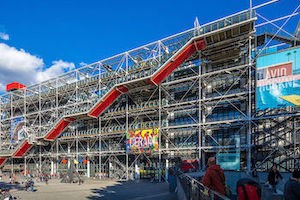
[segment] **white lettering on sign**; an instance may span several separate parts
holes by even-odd
[[[285,67],[281,67],[283,68],[268,69],[266,73],[266,77],[267,79],[272,78],[284,76],[287,76],[287,68]]]

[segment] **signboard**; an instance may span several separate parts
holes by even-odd
[[[257,59],[257,77],[256,100],[256,106],[257,110],[264,110],[269,108],[271,109],[289,106],[300,106],[300,48],[294,48],[287,50],[283,51],[262,56]]]
[[[25,124],[24,119],[24,117],[18,117],[11,120],[11,133],[10,131],[11,143],[13,144],[19,141],[24,139],[27,135],[24,128]]]
[[[217,153],[216,158],[217,164],[219,164],[223,170],[240,170],[240,136],[232,136],[231,140],[235,145],[236,147],[234,151],[228,151],[226,152],[222,151]]]
[[[143,130],[129,131],[126,135],[126,149],[128,153],[133,154],[137,154],[145,152],[145,153],[149,154],[153,151],[157,151],[158,149],[158,129],[145,129],[147,130]]]
[[[235,152],[237,153],[218,153],[216,157],[217,161],[217,162],[221,167],[222,169],[227,170],[240,170],[240,152]]]

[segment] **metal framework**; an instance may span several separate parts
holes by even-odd
[[[160,181],[167,172],[168,168],[175,163],[177,157],[200,160],[201,169],[205,168],[206,157],[215,152],[239,152],[241,169],[249,172],[255,169],[267,169],[275,159],[286,171],[296,164],[293,160],[299,157],[298,129],[299,119],[296,107],[288,110],[267,110],[259,113],[255,112],[255,60],[252,56],[252,51],[268,41],[258,45],[255,29],[256,14],[254,10],[250,9],[201,26],[197,23],[194,28],[172,36],[80,68],[44,82],[2,95],[0,99],[1,118],[0,123],[1,140],[0,145],[0,163],[4,170],[27,170],[33,173],[47,172],[52,174],[66,171],[74,160],[85,160],[76,165],[78,171],[88,176],[111,177],[121,179],[133,179],[138,169],[157,169]],[[130,130],[159,128],[159,150],[150,155],[145,153],[131,155],[126,150],[126,134]],[[10,135],[13,121],[23,116],[26,137],[12,144]],[[253,152],[258,155],[253,166]],[[65,158],[68,163],[60,163]],[[274,135],[274,129],[279,133]]]

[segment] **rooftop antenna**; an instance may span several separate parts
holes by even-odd
[[[198,20],[198,17],[196,17],[194,22],[194,26],[195,32],[194,30],[194,35],[200,35],[200,24]]]

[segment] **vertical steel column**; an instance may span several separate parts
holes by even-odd
[[[129,121],[128,112],[129,114],[128,109],[129,109],[128,106],[128,95],[126,95],[126,128],[125,126],[126,130],[126,137],[127,139],[127,135],[129,130]],[[129,161],[128,155],[129,157],[128,153],[130,153],[126,150],[128,149],[125,149],[126,155],[126,180],[130,179],[129,178],[128,159]]]
[[[101,140],[102,138],[101,133],[102,135],[101,115],[100,117],[99,115],[98,122],[98,126],[99,130],[98,135],[98,144],[99,148],[98,152],[99,158],[98,157],[99,161],[99,171],[100,179],[102,179],[102,150]],[[101,66],[99,63],[98,68],[99,66],[99,72],[98,77],[99,81],[98,83],[99,85],[98,89],[100,95],[101,92],[102,86],[101,82],[102,84],[101,75]]]
[[[26,130],[28,130],[27,125],[26,109],[26,91],[28,90],[25,89],[23,90],[24,94],[24,119]],[[28,131],[27,133],[27,138],[28,136]]]
[[[201,124],[202,120],[202,101],[201,103],[202,95],[202,76],[201,78],[202,72],[202,67],[203,63],[202,61],[200,66],[199,64],[198,75],[198,109],[198,143],[198,148],[199,166],[199,170],[202,162],[203,162],[202,155],[202,128]],[[199,55],[199,60],[201,59],[201,55]],[[200,168],[203,169],[203,166]]]
[[[101,137],[102,132],[101,117],[98,118],[99,128],[99,133],[98,137],[99,135],[99,141],[98,139],[99,145],[99,168],[100,180],[102,177],[102,146],[101,142],[102,136]]]
[[[25,155],[24,160],[24,176],[28,175],[27,174],[27,158]]]
[[[59,102],[59,98],[58,95],[59,97],[58,92],[58,78],[56,78],[56,106],[55,115],[57,120],[58,116],[58,112]]]
[[[128,109],[129,111],[128,102],[128,95],[126,94],[126,121],[125,127],[126,131],[126,138],[127,140],[127,136],[129,129],[129,115],[128,117],[129,112]],[[126,180],[130,179],[129,178],[129,168],[128,170],[129,155],[128,155],[129,153],[126,148],[125,146],[126,160]],[[126,54],[126,80],[128,80],[128,54]]]
[[[87,160],[87,177],[90,177],[90,154],[89,156],[90,149],[90,145],[88,140],[87,143],[87,151],[88,155]]]
[[[42,131],[41,132],[42,129],[42,120],[41,111],[42,113],[41,109],[42,111],[41,104],[41,85],[39,85],[39,106],[38,110],[39,108],[38,114],[39,112],[39,129],[41,133]]]
[[[162,128],[161,115],[162,104],[161,95],[161,84],[159,84],[159,182],[161,182],[161,177],[162,179],[161,174],[162,176],[161,171],[162,171],[161,168],[162,165],[161,160],[161,141],[162,143],[161,138],[162,140],[161,134],[162,130],[160,129]]]
[[[251,138],[252,134],[251,134],[252,114],[252,74],[251,76],[252,68],[252,55],[251,57],[252,50],[252,46],[251,42],[252,38],[252,33],[249,37],[248,62],[249,63],[248,66],[248,125],[247,144],[247,172],[250,173],[251,173]],[[252,17],[252,16],[253,15],[249,16]]]
[[[68,169],[70,169],[71,162],[70,161],[70,157],[71,151],[70,144],[68,141],[67,146],[67,151],[68,165]]]
[[[39,146],[39,172],[42,173],[42,157],[41,150],[41,146]]]
[[[59,150],[58,152],[59,147],[58,143],[58,139],[56,139],[56,172],[58,172],[59,166],[58,162],[59,164],[58,160],[59,162]]]
[[[75,85],[75,89],[76,103],[77,106],[76,109],[78,108],[78,104],[80,101],[78,95],[78,81],[79,79],[78,70],[76,70],[75,73],[76,80]]]
[[[53,158],[51,158],[51,171],[50,175],[53,176],[55,172],[54,165]]]
[[[13,118],[14,114],[13,113],[13,97],[12,92],[8,92],[10,93],[10,104],[11,114],[10,118]]]
[[[297,151],[296,150],[297,146],[296,143],[297,139],[296,135],[297,133],[296,128],[297,130],[297,124],[295,116],[293,119],[293,137],[289,139],[292,140],[293,146],[293,162],[291,167],[295,168],[299,166],[296,166],[297,163],[295,162],[297,161],[296,158]]]
[[[79,158],[79,138],[77,126],[75,128],[75,135],[76,135],[75,139],[76,145],[75,143],[76,147],[75,145],[76,151],[76,159],[78,162]],[[77,163],[76,166],[77,172],[79,168],[79,166]]]
[[[169,172],[168,174],[169,164],[169,159],[164,160],[166,161],[165,168],[165,181],[168,182],[168,176]]]

